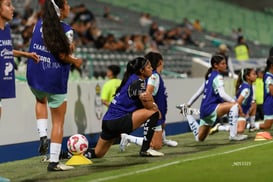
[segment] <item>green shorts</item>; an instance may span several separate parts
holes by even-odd
[[[273,115],[264,115],[264,120],[273,120]]]
[[[200,126],[204,125],[209,126],[213,126],[217,119],[217,107],[211,114],[201,119],[200,117]]]
[[[46,97],[47,97],[48,104],[50,108],[56,108],[58,107],[67,100],[67,94],[53,94],[37,90],[33,88],[30,88],[33,94],[34,94],[36,98],[40,100]]]

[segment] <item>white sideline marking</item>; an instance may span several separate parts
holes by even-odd
[[[177,164],[186,162],[191,161],[193,161],[201,159],[213,157],[217,156],[222,155],[233,153],[239,151],[245,150],[251,148],[253,148],[268,144],[273,143],[273,141],[269,141],[269,142],[252,145],[236,149],[220,153],[219,153],[208,155],[197,157],[181,160],[168,163],[153,167],[136,171],[132,172],[127,172],[123,174],[118,174],[120,175],[106,177],[93,180],[89,181],[92,182],[98,182],[110,180],[132,175],[146,172],[162,168]]]

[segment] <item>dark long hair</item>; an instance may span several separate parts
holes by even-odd
[[[272,64],[273,66],[273,56],[272,56],[268,57],[268,58],[266,62],[266,69],[265,67],[264,73],[268,72],[271,66]]]
[[[61,27],[60,19],[56,12],[53,4],[50,0],[46,0],[44,6],[42,18],[43,22],[42,27],[44,43],[47,48],[55,57],[59,58],[59,54],[62,53],[66,55],[68,55],[71,53],[69,41],[64,31],[62,25]],[[54,0],[56,5],[60,8],[58,9],[63,9],[64,7],[64,0]]]
[[[147,53],[144,57],[148,59],[150,62],[153,69],[153,71],[154,69],[155,71],[158,66],[159,61],[162,60],[163,62],[163,58],[161,54],[156,52],[151,52]]]
[[[127,65],[126,70],[123,76],[123,78],[120,85],[117,89],[115,95],[117,94],[126,83],[131,75],[134,74],[139,75],[141,74],[140,71],[142,69],[146,66],[149,61],[149,60],[144,57],[138,57],[128,62]]]
[[[225,60],[225,57],[223,55],[217,54],[215,55],[213,55],[210,61],[211,67],[210,67],[205,75],[205,79],[207,80],[208,79],[208,75],[211,73],[213,68],[214,68],[214,64],[218,64],[223,60]]]
[[[246,69],[241,69],[241,70],[238,77],[236,84],[235,91],[235,93],[238,93],[240,85],[244,82],[242,81],[247,81],[246,78],[246,77],[250,75],[251,71],[255,70],[252,68],[244,68]]]

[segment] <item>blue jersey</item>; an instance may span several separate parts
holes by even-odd
[[[157,125],[161,125],[161,124],[165,123],[167,111],[167,95],[166,88],[164,84],[164,82],[162,78],[158,72],[154,70],[152,76],[148,78],[148,85],[153,85],[154,87],[155,93],[153,93],[153,97],[156,104],[157,104],[158,108],[161,113],[162,117],[157,123]],[[157,84],[157,82],[158,80],[159,84]]]
[[[70,64],[65,63],[60,60],[56,58],[49,52],[45,46],[42,36],[42,22],[40,19],[35,26],[33,33],[33,36],[31,41],[30,46],[29,52],[36,52],[39,56],[39,63],[35,63],[33,60],[29,59],[27,65],[27,77],[28,83],[31,87],[35,89],[53,94],[63,94],[67,93],[67,85],[69,74],[70,68]],[[70,26],[62,22],[61,23],[63,28],[66,33],[72,30]]]
[[[14,98],[15,96],[15,81],[14,64],[13,51],[10,27],[7,23],[2,31],[2,29],[0,29],[0,99],[3,98]]]
[[[200,109],[200,118],[204,118],[204,117],[208,116],[214,112],[218,104],[223,102],[224,101],[220,96],[217,88],[220,86],[223,86],[223,77],[217,71],[213,70],[209,75],[208,78],[205,83],[203,96]]]
[[[240,86],[238,91],[236,95],[236,99],[238,99],[241,94],[244,98],[242,104],[242,109],[244,114],[247,114],[251,106],[251,105],[253,98],[253,89],[251,84],[250,86],[247,82],[243,82]]]
[[[112,120],[120,118],[128,114],[133,112],[138,109],[143,108],[143,106],[139,98],[139,95],[144,92],[145,92],[145,88],[146,86],[145,81],[140,79],[138,75],[132,74],[129,78],[125,84],[126,85],[123,85],[121,89],[116,95],[112,101],[107,111],[104,116],[103,120]]]
[[[266,72],[264,76],[264,104],[263,102],[264,115],[273,115],[273,97],[270,93],[269,86],[272,85],[273,85],[273,74],[269,72]]]

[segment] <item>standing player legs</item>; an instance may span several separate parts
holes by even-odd
[[[48,99],[44,98],[40,100],[39,101],[36,97],[36,104],[35,108],[37,123],[37,128],[40,139],[40,145],[38,150],[40,154],[41,155],[45,155],[48,151],[48,147],[49,143],[47,137],[47,131],[48,117],[47,104],[47,100]]]

